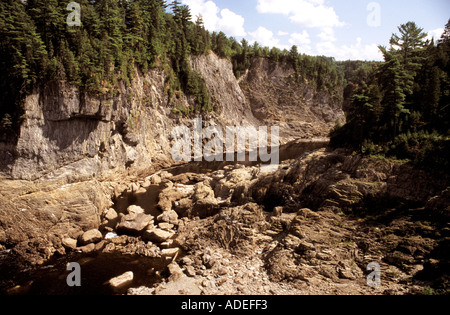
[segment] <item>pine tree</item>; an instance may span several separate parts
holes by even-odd
[[[34,20],[37,30],[41,35],[44,44],[48,47],[51,43],[55,49],[58,49],[66,34],[66,21],[67,11],[65,11],[67,4],[65,1],[57,0],[27,0],[27,9],[30,15]]]
[[[398,29],[401,35],[393,34],[390,40],[391,47],[397,48],[401,53],[402,57],[402,61],[405,66],[412,61],[411,59],[417,55],[418,50],[425,48],[426,44],[424,40],[427,36],[427,34],[423,32],[423,28],[419,28],[414,22],[408,22],[399,26]]]
[[[401,60],[399,55],[380,47],[380,48],[384,55],[385,63],[380,67],[379,80],[384,93],[384,97],[383,101],[385,109],[384,118],[388,128],[392,133],[392,139],[394,139],[398,134],[401,123],[402,114],[407,115],[411,112],[405,107],[407,94],[408,95],[412,93],[414,78],[409,74]]]
[[[43,42],[35,26],[34,22],[30,17],[26,11],[26,6],[19,1],[9,0],[0,2],[0,66],[1,70],[0,75],[0,131],[3,135],[8,134],[17,135],[17,129],[20,124],[21,117],[23,113],[22,102],[23,98],[31,91],[33,87],[45,77],[48,60],[48,55]]]

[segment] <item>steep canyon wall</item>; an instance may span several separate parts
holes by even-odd
[[[175,105],[189,106],[193,99],[185,96],[169,98],[167,91],[167,75],[162,66],[145,73],[135,70],[134,77],[129,86],[119,82],[114,90],[92,93],[63,81],[46,82],[25,99],[25,120],[21,128],[17,143],[0,143],[0,172],[1,176],[0,205],[0,248],[22,248],[23,253],[30,250],[40,257],[48,258],[56,251],[62,250],[61,239],[66,236],[74,237],[82,231],[99,226],[101,214],[111,206],[112,196],[120,194],[130,176],[144,176],[173,163],[171,156],[171,130],[180,124],[192,127],[194,117],[183,117],[173,112]],[[244,77],[238,81],[234,76],[231,62],[211,54],[191,58],[191,68],[204,79],[215,104],[214,111],[203,115],[204,125],[231,126],[280,126],[281,143],[301,138],[326,137],[337,119],[343,119],[343,113],[338,100],[322,91],[316,91],[305,82],[300,84],[289,80],[293,70],[287,65],[278,65],[261,58],[254,59],[251,67]]]

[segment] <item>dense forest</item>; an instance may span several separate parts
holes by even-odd
[[[16,137],[24,117],[23,100],[32,90],[51,80],[63,80],[94,93],[115,93],[119,82],[129,85],[136,68],[143,72],[158,67],[166,72],[166,89],[169,101],[181,95],[191,96],[194,101],[190,108],[174,108],[174,112],[190,115],[214,110],[214,101],[201,77],[191,69],[189,58],[194,55],[207,54],[211,51],[232,62],[235,75],[239,78],[250,67],[253,57],[263,57],[295,69],[295,80],[306,81],[318,90],[325,90],[333,94],[342,96],[342,87],[346,86],[344,94],[347,123],[343,126],[336,126],[331,135],[332,145],[348,147],[367,154],[387,156],[410,160],[418,164],[441,165],[448,167],[450,125],[450,21],[441,39],[426,41],[426,33],[412,21],[398,27],[399,34],[393,34],[388,47],[379,47],[384,55],[384,62],[369,62],[357,61],[337,62],[332,58],[301,54],[295,45],[289,50],[259,46],[258,42],[251,44],[245,40],[239,41],[222,33],[206,31],[201,15],[193,18],[189,7],[177,1],[149,0],[79,0],[81,11],[81,24],[69,27],[67,20],[69,13],[66,0],[3,0],[0,4],[0,140],[9,140]]]
[[[398,27],[399,34],[393,34],[387,47],[379,47],[385,57],[383,63],[358,62],[345,62],[340,64],[348,80],[348,85],[344,92],[351,102],[347,109],[347,125],[337,126],[331,136],[334,147],[349,147],[366,154],[394,157],[398,159],[408,160],[417,165],[449,170],[450,138],[450,20],[441,39],[426,40],[427,34],[412,21]]]
[[[194,97],[195,103],[188,109],[180,109],[186,115],[214,110],[214,103],[202,78],[192,70],[189,61],[190,56],[206,54],[213,50],[218,56],[229,59],[233,65],[235,74],[238,78],[249,68],[253,57],[265,57],[280,63],[291,64],[295,67],[297,80],[306,80],[318,88],[337,93],[344,80],[342,72],[332,58],[307,56],[298,52],[294,45],[291,50],[263,47],[256,43],[250,45],[245,39],[240,42],[221,33],[209,32],[205,29],[201,15],[193,18],[189,8],[177,1],[149,0],[78,0],[81,7],[81,26],[69,26],[66,20],[71,11],[67,10],[68,0],[5,0],[0,2],[0,61],[2,70],[0,74],[0,133],[3,139],[15,135],[24,117],[23,100],[33,89],[50,80],[64,80],[95,93],[113,93],[119,81],[129,84],[136,67],[143,72],[156,67],[163,68],[167,76],[166,87],[169,99],[185,94]]]

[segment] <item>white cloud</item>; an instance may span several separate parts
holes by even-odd
[[[280,40],[274,37],[274,33],[264,27],[260,26],[257,30],[253,32],[249,32],[249,36],[250,34],[254,39],[258,43],[263,46],[274,47],[278,47],[280,42]]]
[[[337,40],[334,33],[334,29],[329,27],[325,28],[323,28],[321,33],[318,34],[318,37],[324,42],[334,42]]]
[[[203,0],[182,0],[181,2],[189,6],[193,17],[193,21],[195,21],[197,16],[202,15],[206,29],[210,31],[221,31],[225,33],[229,36],[245,36],[246,34],[244,26],[245,21],[244,17],[241,16],[226,8],[221,10],[213,1]]]
[[[305,29],[302,33],[295,33],[291,34],[289,41],[290,44],[294,45],[298,45],[298,46],[310,44],[311,42],[309,34]]]
[[[341,22],[333,7],[328,6],[324,4],[324,0],[258,0],[257,9],[258,13],[267,13],[282,14],[288,16],[292,22],[304,27],[315,28],[326,28],[343,26],[346,23]]]
[[[289,42],[291,45],[295,45],[298,47],[298,51],[302,53],[308,54],[312,54],[311,41],[309,33],[305,30],[304,29],[302,33],[292,33],[290,36]]]
[[[222,9],[221,12],[221,17],[217,22],[217,26],[218,30],[222,31],[230,36],[245,36],[246,34],[244,27],[245,19],[241,16],[233,12],[228,9]]]
[[[428,32],[428,37],[427,35],[426,39],[430,40],[434,38],[435,43],[440,39],[445,30],[442,28],[437,28],[439,29],[432,30]]]
[[[320,55],[330,56],[334,57],[337,61],[348,60],[355,60],[382,61],[383,57],[382,53],[378,50],[378,45],[373,43],[371,44],[363,44],[362,39],[358,37],[355,43],[350,45],[337,45],[334,43],[329,41],[325,42],[321,42],[316,45],[317,54]]]

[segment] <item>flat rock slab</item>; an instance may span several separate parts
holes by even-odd
[[[138,214],[134,213],[130,213],[130,214],[123,216],[120,222],[117,227],[118,232],[127,234],[128,233],[132,233],[132,234],[141,232],[145,229],[150,225],[154,224],[154,216],[148,215],[141,213]]]
[[[166,249],[162,249],[161,252],[161,256],[164,258],[172,258],[179,254],[179,248],[168,248]]]
[[[115,289],[120,289],[129,284],[133,281],[134,277],[134,276],[133,272],[129,271],[117,277],[110,279],[109,283],[112,288]]]
[[[92,229],[92,230],[87,231],[81,235],[79,239],[80,245],[86,245],[99,242],[101,241],[103,237],[101,232],[100,231],[96,229]]]
[[[161,243],[166,241],[173,237],[176,234],[173,232],[167,231],[159,229],[151,229],[153,230],[148,230],[144,233],[144,237],[143,237],[146,241],[150,241],[156,243]]]

